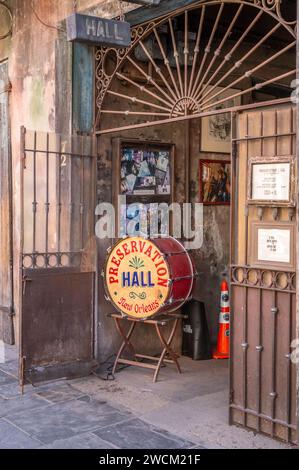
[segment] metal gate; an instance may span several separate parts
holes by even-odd
[[[123,131],[185,120],[187,118],[201,117],[215,109],[231,107],[249,103],[253,94],[257,95],[262,90],[270,90],[278,86],[280,93],[286,90],[296,74],[295,50],[296,46],[296,5],[284,0],[199,0],[132,28],[132,45],[126,49],[103,47],[96,49],[96,72],[95,76],[96,114],[95,130],[99,134]],[[114,116],[118,117],[117,126],[111,128]]]
[[[232,161],[235,191],[232,206],[231,261],[232,332],[231,353],[230,422],[291,442],[296,442],[296,366],[292,359],[291,343],[296,337],[296,297],[295,264],[296,194],[295,143],[296,133],[295,108],[291,104],[280,106],[270,106],[262,109],[240,112],[234,116],[235,130]],[[281,194],[275,192],[276,172],[281,172]]]
[[[89,371],[94,355],[93,347],[94,315],[94,299],[95,261],[96,253],[94,237],[95,179],[96,152],[95,139],[85,136],[67,136],[29,131],[23,128],[21,135],[21,143],[23,160],[22,171],[22,299],[20,333],[21,383],[46,380],[75,375],[83,375]]]

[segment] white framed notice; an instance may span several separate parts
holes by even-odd
[[[289,229],[270,229],[258,228],[258,261],[264,261],[276,263],[290,263],[290,251],[291,234]]]
[[[251,243],[250,242],[249,265],[256,266],[270,267],[277,270],[281,269],[293,271],[295,268],[295,226],[293,223],[285,222],[257,222],[255,221],[251,223],[250,233]]]
[[[290,162],[281,163],[256,163],[252,165],[252,192],[251,199],[261,201],[283,201],[288,202],[290,198]]]
[[[248,203],[264,206],[286,206],[290,207],[295,205],[294,195],[295,191],[295,179],[294,156],[288,156],[262,157],[254,157],[249,160],[248,196]]]

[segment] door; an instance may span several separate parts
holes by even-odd
[[[234,193],[232,205],[231,268],[232,328],[230,375],[230,422],[290,442],[296,442],[296,366],[292,359],[291,343],[296,337],[296,325],[295,236],[296,220],[295,109],[291,104],[273,106],[237,113],[234,117],[234,131],[232,164]]]
[[[22,304],[20,333],[21,337],[21,379],[23,383],[89,374],[94,356],[94,292],[96,257],[94,234],[95,188],[96,149],[94,140],[90,137],[68,136],[29,131],[23,128],[21,137],[23,154],[22,187],[22,211],[23,215],[22,252]]]
[[[9,95],[8,62],[4,62],[0,64],[0,339],[6,343],[10,344],[14,344],[13,305],[13,263],[12,240],[12,188],[11,179],[12,175],[11,170],[10,137],[9,112]]]

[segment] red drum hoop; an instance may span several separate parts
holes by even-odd
[[[190,297],[193,289],[195,276],[194,267],[189,255],[184,247],[179,241],[172,237],[161,238],[152,240],[138,237],[122,239],[113,247],[109,251],[103,272],[105,289],[108,298],[114,306],[122,315],[142,319],[150,318],[160,313],[169,313],[179,309]]]
[[[171,288],[166,302],[161,311],[169,313],[179,309],[184,305],[187,300],[189,300],[193,290],[194,285],[195,273],[194,266],[190,257],[183,244],[173,237],[166,237],[168,238],[155,239],[154,242],[166,258],[169,267],[170,275],[169,283]]]

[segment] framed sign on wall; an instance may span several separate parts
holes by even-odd
[[[249,161],[249,175],[248,198],[249,204],[254,204],[264,206],[295,206],[295,177],[294,156],[277,156],[270,158],[258,157],[254,158]]]
[[[257,266],[262,266],[266,268],[272,267],[274,269],[280,268],[291,271],[295,269],[295,227],[293,223],[281,222],[252,222],[251,227],[251,242],[250,265]]]

